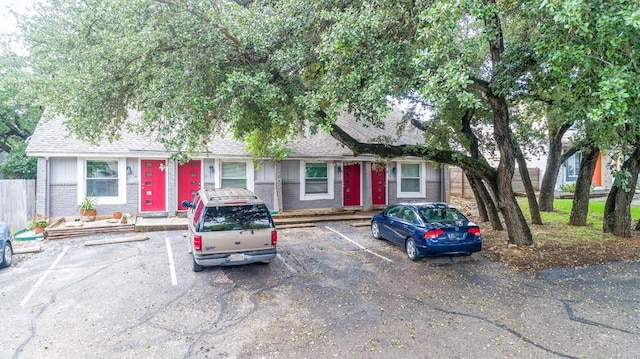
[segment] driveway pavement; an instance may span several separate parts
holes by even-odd
[[[349,226],[346,222],[326,222],[313,229],[284,229],[279,231],[279,256],[272,263],[191,271],[191,263],[182,231],[149,232],[147,240],[89,246],[83,245],[88,241],[115,242],[120,235],[90,237],[40,243],[42,252],[15,256],[15,266],[0,271],[0,330],[4,338],[0,350],[0,358],[219,358],[637,358],[640,348],[640,263],[615,263],[585,268],[550,270],[531,275],[515,273],[500,263],[492,262],[482,256],[428,258],[416,263],[408,260],[401,248],[371,238],[367,228]]]

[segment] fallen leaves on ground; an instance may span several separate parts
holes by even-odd
[[[553,268],[579,267],[619,261],[640,261],[640,233],[635,232],[633,238],[623,238],[603,233],[595,238],[588,238],[565,240],[561,238],[563,224],[529,225],[535,238],[533,246],[519,246],[509,245],[506,231],[494,231],[487,222],[486,224],[482,224],[483,246],[481,254],[494,261],[502,262],[521,272],[533,272]],[[456,198],[452,203],[464,213],[469,215],[473,220],[477,220],[477,209],[473,200]]]

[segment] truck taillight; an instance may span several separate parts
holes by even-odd
[[[195,251],[201,251],[202,247],[202,237],[198,235],[195,235],[193,239],[193,246]]]
[[[426,232],[424,236],[425,239],[436,239],[438,236],[443,235],[444,235],[444,230],[440,229],[431,229]]]
[[[277,244],[277,231],[275,230],[274,229],[271,233],[271,245],[274,246]]]
[[[477,237],[481,235],[480,228],[478,227],[471,227],[468,229],[468,233],[470,233]]]

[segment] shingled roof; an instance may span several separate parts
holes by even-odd
[[[147,135],[127,132],[122,132],[122,138],[113,142],[103,141],[96,145],[92,145],[79,139],[73,134],[69,133],[63,123],[63,118],[58,116],[40,121],[29,142],[26,153],[31,156],[46,157],[111,156],[127,157],[168,156],[173,152],[167,150],[151,136]],[[347,148],[327,133],[320,132],[312,135],[301,136],[292,142],[290,158],[329,158],[353,156],[353,152]],[[383,136],[396,137],[396,125],[402,120],[403,114],[402,109],[396,108],[384,119],[384,129],[371,125],[356,121],[353,116],[343,116],[338,119],[337,124],[353,137],[362,142],[369,142],[373,139]],[[232,139],[229,134],[222,136],[214,134],[208,147],[208,157],[250,158],[251,156],[245,149],[244,143]],[[418,144],[423,142],[420,131],[408,125],[402,135],[395,140],[394,144]]]

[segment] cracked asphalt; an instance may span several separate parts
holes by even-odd
[[[151,232],[148,240],[84,247],[85,241],[125,237],[129,235],[94,236],[37,243],[44,249],[38,253],[15,255],[13,267],[0,270],[0,358],[335,358],[637,358],[640,351],[640,263],[622,262],[583,268],[550,270],[533,274],[519,274],[478,254],[466,257],[437,257],[411,263],[401,248],[371,238],[367,227],[353,227],[345,222],[330,222],[311,229],[279,229],[279,256],[270,264],[256,264],[236,267],[208,268],[198,273],[192,272],[186,241],[181,231]]]

